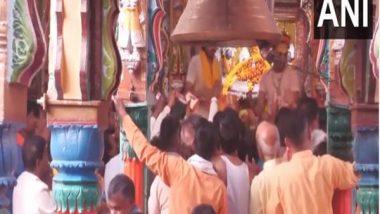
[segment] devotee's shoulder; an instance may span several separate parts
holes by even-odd
[[[336,167],[338,165],[344,165],[348,166],[353,167],[353,163],[339,159],[329,154],[324,154],[324,155],[316,157],[317,158],[324,164],[328,166],[329,165],[333,166],[331,167]]]
[[[273,71],[269,71],[265,73],[264,73],[261,78],[259,85],[263,84],[267,84],[268,80],[268,77],[269,79]]]
[[[227,184],[227,174],[226,165],[224,161],[218,156],[217,158],[213,158],[212,162],[214,166],[215,170],[217,173],[220,179],[226,184]]]
[[[333,156],[328,154],[326,154],[321,156],[315,157],[319,159],[321,163],[320,163],[325,169],[329,169],[332,173],[350,173],[350,174],[354,173],[354,164],[350,162],[346,161],[344,161]]]
[[[316,157],[317,158],[321,161],[320,166],[320,167],[326,171],[324,173],[326,178],[330,178],[330,179],[332,183],[336,188],[343,189],[353,188],[358,182],[359,178],[355,171],[353,163],[346,161],[344,161],[330,155],[327,154],[322,156]]]

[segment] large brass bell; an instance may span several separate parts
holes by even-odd
[[[207,45],[230,46],[249,46],[254,44],[258,40],[264,40],[273,43],[279,42],[281,34],[275,23],[273,16],[270,12],[266,3],[264,0],[188,0],[186,7],[177,24],[171,36],[172,41],[178,43],[194,45]]]

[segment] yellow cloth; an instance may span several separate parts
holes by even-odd
[[[275,172],[275,166],[281,163],[281,162],[275,159],[267,161],[266,161],[263,166],[264,169],[256,176],[254,178],[251,183],[250,193],[249,214],[262,214],[266,213],[265,210],[267,206],[268,201],[270,198],[270,193],[274,191],[270,189],[274,186],[272,177]]]
[[[252,214],[264,214],[268,199],[268,195],[271,191],[268,189],[271,187],[270,182],[272,181],[270,175],[272,171],[268,170],[270,171],[264,170],[252,180],[250,194],[249,213]]]
[[[58,175],[58,173],[57,169],[53,168],[52,171],[53,169],[53,176],[54,176]]]
[[[214,58],[211,64],[206,54],[202,49],[199,54],[200,56],[202,70],[202,74],[204,82],[206,87],[211,88],[213,88],[215,84],[215,83],[219,81],[221,77],[219,65],[218,61]]]
[[[139,17],[139,12],[137,7],[133,8],[124,8],[123,11],[125,15],[124,28],[133,31],[142,31],[140,22]]]
[[[173,156],[161,151],[150,144],[139,129],[127,114],[123,119],[123,125],[128,141],[133,148],[140,160],[166,183],[170,188],[169,214],[191,213],[194,207],[200,204],[210,204],[218,214],[225,214],[228,212],[227,203],[227,191],[223,182],[215,175],[205,173],[186,162],[182,157]]]
[[[329,155],[315,157],[310,150],[295,153],[290,161],[279,165],[275,168],[275,172],[272,177],[273,181],[269,200],[266,209],[267,213],[285,213],[292,214],[297,213],[320,214],[333,214],[332,204],[333,194],[335,189],[343,190],[353,188],[358,184],[358,178],[354,172],[353,164],[342,161]]]

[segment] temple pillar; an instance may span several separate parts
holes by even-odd
[[[328,137],[327,144],[327,153],[345,161],[353,162],[352,143],[351,120],[351,113],[350,104],[351,102],[344,84],[342,85],[341,77],[345,74],[346,70],[341,65],[341,60],[345,45],[347,45],[344,40],[325,40],[320,42],[323,46],[322,56],[318,57],[321,61],[321,76],[323,77],[324,83],[327,88],[327,133]],[[352,189],[347,190],[336,190],[334,194],[332,204],[334,213],[351,213],[353,209],[352,206]]]
[[[127,9],[125,8],[126,4],[123,0],[119,7],[121,17],[130,17],[140,21],[134,26],[130,25],[128,18],[118,19],[118,32],[117,39],[122,61],[122,76],[118,88],[117,95],[121,100],[125,101],[125,108],[128,113],[136,124],[149,140],[149,119],[149,108],[153,103],[154,98],[148,89],[148,85],[153,81],[155,72],[158,67],[156,59],[162,59],[162,55],[154,50],[162,48],[155,46],[152,35],[160,31],[160,23],[154,23],[152,17],[155,12],[153,6],[162,1],[150,0],[140,0]],[[120,132],[120,146],[123,158],[124,166],[124,173],[133,180],[136,189],[135,194],[136,205],[144,212],[147,213],[149,190],[150,190],[149,171],[143,163],[137,157],[133,149],[128,143],[125,133],[121,127]]]
[[[48,125],[51,131],[51,154],[53,159],[51,166],[59,172],[53,179],[53,196],[58,206],[58,210],[62,213],[94,213],[101,194],[99,190],[98,179],[94,171],[102,165],[102,159],[104,148],[103,139],[103,132],[108,122],[106,117],[103,116],[108,114],[108,103],[99,101],[78,101],[56,100],[47,100],[47,110]]]
[[[114,25],[118,11],[118,0],[103,0],[99,1],[85,0],[78,1],[66,0],[51,0],[50,15],[49,72],[48,92],[39,100],[47,111],[47,122],[51,132],[51,150],[52,160],[51,165],[57,172],[53,179],[53,196],[57,204],[58,213],[95,213],[101,195],[96,174],[96,169],[103,164],[102,161],[104,146],[103,132],[108,124],[109,99],[118,84],[121,66],[120,57],[116,46]]]
[[[354,142],[355,168],[361,175],[356,195],[357,202],[362,213],[367,214],[378,213],[379,209],[378,205],[379,195],[378,183],[379,181],[379,172],[378,168],[379,158],[379,144],[378,111],[378,104],[357,104],[353,106],[352,112],[352,125],[355,138]]]
[[[378,77],[380,65],[380,46],[379,11],[380,1],[377,1],[377,12],[374,16],[374,23],[376,27],[374,33],[373,39],[370,45],[369,58],[373,66],[367,64],[368,67],[358,74],[355,79],[357,85],[361,84],[357,91],[357,96],[361,99],[357,99],[353,107],[352,125],[354,132],[355,139],[354,142],[354,152],[356,164],[356,169],[361,175],[357,192],[356,199],[361,213],[368,214],[379,213],[379,125],[378,117],[379,119],[378,88]],[[363,54],[367,54],[368,49],[366,48]]]
[[[351,113],[350,109],[344,106],[338,106],[330,104],[327,108],[327,131],[328,137],[327,152],[332,155],[338,158],[343,160],[353,162],[352,144],[351,119]],[[352,189],[347,190],[335,190],[333,198],[333,207],[334,213],[340,214],[351,213],[353,209],[352,204],[353,197],[352,196]]]
[[[141,210],[147,209],[147,204],[149,193],[149,181],[148,183],[149,175],[148,170],[145,166],[137,157],[133,149],[129,144],[124,131],[121,128],[121,133],[120,137],[122,152],[124,152],[124,170],[125,174],[129,176],[134,182],[136,190],[136,203]],[[146,104],[136,104],[134,105],[126,105],[126,110],[131,117],[134,122],[148,139],[148,108]]]
[[[46,60],[46,44],[45,35],[41,23],[40,13],[38,11],[36,1],[20,0],[0,0],[0,213],[10,213],[11,209],[11,195],[13,187],[16,183],[15,173],[20,173],[23,167],[20,148],[16,142],[16,133],[25,126],[27,110],[27,93],[28,87],[35,76],[45,64]]]
[[[5,214],[10,213],[12,209],[11,204],[12,199],[11,197],[13,188],[16,182],[15,172],[21,170],[23,165],[21,155],[21,150],[16,141],[16,133],[24,127],[26,118],[26,111],[27,89],[26,87],[19,85],[10,85],[2,79],[3,72],[1,68],[1,55],[0,57],[0,130],[0,212]],[[12,96],[17,96],[19,99],[12,99]]]

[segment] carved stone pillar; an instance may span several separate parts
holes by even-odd
[[[70,0],[51,0],[50,17],[49,76],[48,93],[41,101],[44,105],[47,112],[48,125],[51,130],[51,142],[52,166],[59,172],[53,179],[53,195],[58,207],[58,213],[94,213],[101,193],[98,187],[98,180],[94,170],[102,165],[101,161],[103,154],[103,131],[106,127],[109,107],[109,98],[118,84],[121,67],[120,57],[118,53],[115,38],[115,18],[118,13],[118,0],[103,0],[99,1],[87,0],[74,1]]]
[[[327,84],[328,88],[327,99],[328,106],[327,107],[327,131],[328,137],[327,152],[332,155],[346,161],[353,161],[352,148],[351,118],[350,101],[348,96],[343,89],[340,78],[342,73],[339,65],[345,43],[344,41],[334,40],[326,40],[326,52],[328,59],[325,69],[327,69]]]
[[[356,195],[357,202],[361,211],[365,214],[374,213],[378,213],[379,209],[378,205],[379,195],[379,165],[378,167],[379,159],[379,138],[378,131],[379,133],[378,122],[378,104],[359,104],[354,106],[352,110],[353,114],[352,121],[352,125],[355,137],[354,144],[354,152],[356,164],[356,169],[360,174],[361,176],[358,189]]]
[[[93,213],[97,205],[101,193],[98,189],[98,180],[94,170],[102,165],[102,157],[104,149],[103,139],[103,133],[104,129],[107,124],[107,118],[103,117],[108,113],[107,103],[96,101],[75,101],[47,100],[48,125],[51,131],[51,154],[53,159],[51,166],[57,169],[58,173],[53,180],[53,192],[54,198],[58,206],[58,211],[62,213],[80,213],[89,212]]]
[[[327,152],[332,155],[343,160],[353,162],[352,143],[351,120],[350,100],[341,83],[341,77],[343,72],[340,66],[340,62],[342,55],[342,51],[345,45],[345,40],[324,40],[324,49],[323,54],[320,58],[322,62],[322,70],[321,74],[327,86],[327,131],[328,137]],[[334,213],[352,213],[352,190],[336,190],[332,202]]]
[[[14,185],[16,184],[16,178],[14,177],[14,173],[17,168],[19,164],[20,158],[20,151],[17,147],[16,140],[16,135],[17,131],[21,129],[23,125],[23,123],[10,122],[0,121],[0,183],[0,213],[11,213],[7,211],[9,211],[12,209],[11,204],[11,198],[6,198],[12,190]],[[2,100],[0,97],[0,103]]]
[[[16,133],[24,126],[26,118],[27,92],[27,87],[32,80],[33,76],[39,71],[46,59],[45,51],[46,53],[45,37],[41,28],[40,19],[36,6],[35,1],[19,0],[0,0],[0,213],[8,213],[11,209],[11,199],[6,197],[11,193],[16,180],[14,176],[16,171],[22,170],[22,166],[21,151],[16,142]]]
[[[356,197],[360,209],[364,214],[371,213],[379,213],[379,138],[378,115],[379,117],[378,93],[375,93],[374,103],[365,103],[365,99],[357,99],[358,101],[354,106],[352,110],[353,111],[352,124],[355,135],[354,146],[354,152],[356,163],[356,169],[360,172],[361,177]],[[378,79],[380,64],[380,35],[379,20],[377,20],[373,39],[371,43],[369,56],[372,64],[372,72],[368,71],[360,72],[355,79],[357,83],[363,82],[362,79],[375,79],[378,85]],[[366,93],[369,94],[364,88],[372,88],[367,85],[357,89],[358,96],[363,97]],[[377,8],[377,13],[376,17],[379,18],[379,8]],[[377,1],[377,7],[380,7],[380,1]],[[373,89],[378,91],[378,88]]]
[[[133,149],[128,143],[127,139],[123,130],[121,128],[121,136],[120,138],[123,151],[126,157],[124,159],[124,172],[134,181],[136,190],[136,205],[144,211],[147,207],[147,201],[149,193],[148,174],[148,170],[141,161],[139,161]],[[126,110],[136,124],[144,134],[148,138],[148,108],[146,104],[136,104],[127,106],[126,105]]]

